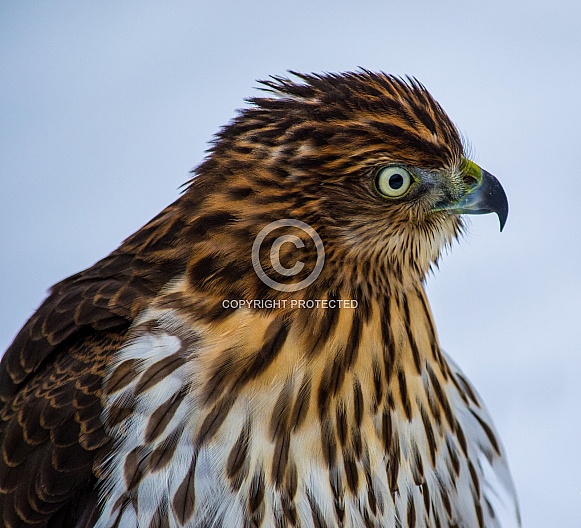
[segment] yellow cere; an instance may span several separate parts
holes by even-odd
[[[480,184],[482,181],[482,170],[477,164],[466,158],[464,158],[463,165],[463,174],[469,176],[473,178]]]

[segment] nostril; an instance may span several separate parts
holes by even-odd
[[[463,180],[468,190],[470,191],[476,188],[480,183],[480,181],[475,177],[469,174],[464,174],[463,176]]]
[[[466,187],[466,192],[470,192],[480,186],[482,182],[482,169],[476,164],[468,159],[464,159],[464,163],[462,169],[462,180]]]

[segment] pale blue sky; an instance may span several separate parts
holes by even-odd
[[[255,91],[256,79],[293,69],[301,71],[337,71],[362,67],[415,76],[427,86],[470,141],[476,161],[499,178],[508,193],[511,211],[505,231],[499,235],[495,217],[474,217],[469,236],[451,251],[427,285],[443,346],[465,370],[484,397],[502,435],[519,492],[525,527],[581,526],[581,348],[578,344],[581,288],[577,263],[581,260],[579,211],[581,152],[581,3],[574,1],[531,2],[399,1],[216,1],[203,3],[198,1],[2,2],[0,9],[0,350],[4,350],[51,284],[94,263],[178,196],[178,187],[188,179],[188,171],[200,162],[209,139]]]

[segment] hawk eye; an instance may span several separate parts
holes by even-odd
[[[376,176],[376,189],[384,196],[394,198],[401,197],[407,192],[414,180],[407,169],[397,166],[391,166],[381,169]]]

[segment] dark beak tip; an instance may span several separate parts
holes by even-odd
[[[491,212],[495,212],[498,217],[500,225],[500,232],[502,232],[506,224],[509,211],[508,199],[502,186],[498,180],[491,174],[484,170],[483,171],[483,176],[485,181],[486,193],[488,195],[487,202]]]
[[[506,224],[508,216],[508,203],[507,203],[505,208],[503,208],[499,211],[496,212],[497,215],[499,220],[500,226],[500,232],[502,232]]]

